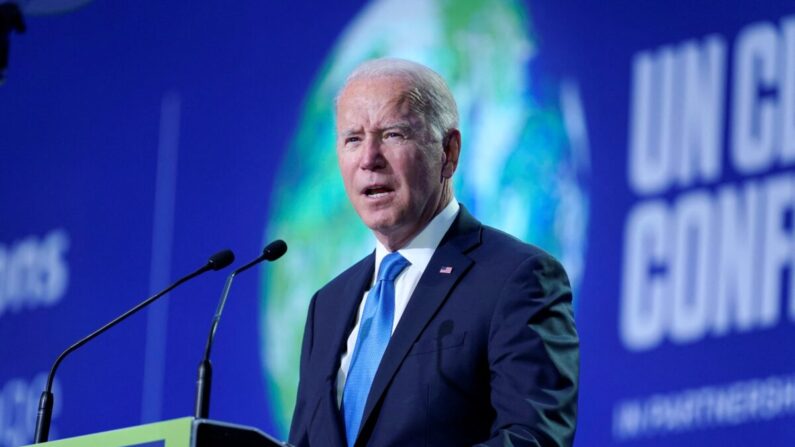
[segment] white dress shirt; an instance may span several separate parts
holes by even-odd
[[[445,208],[431,220],[429,224],[413,239],[404,248],[397,250],[410,263],[395,280],[395,296],[394,317],[392,327],[393,333],[413,293],[433,254],[455,219],[460,207],[454,197]],[[341,358],[340,368],[336,379],[338,408],[341,405],[344,387],[352,356],[358,336],[360,320],[369,291],[375,284],[381,261],[390,252],[376,239],[375,260],[375,270],[370,286],[365,293],[358,309],[355,325],[347,340],[346,349]]]

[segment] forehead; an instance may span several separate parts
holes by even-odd
[[[406,79],[396,76],[384,76],[380,77],[356,79],[349,82],[340,95],[337,104],[337,124],[363,120],[373,121],[400,116],[405,118],[411,115],[421,115],[418,110],[414,90]]]

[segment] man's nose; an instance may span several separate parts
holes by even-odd
[[[386,164],[386,160],[383,153],[383,147],[380,140],[377,138],[367,138],[365,141],[363,146],[360,161],[360,168],[364,170],[375,170],[382,169]]]

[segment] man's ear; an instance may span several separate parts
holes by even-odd
[[[448,179],[452,177],[457,168],[460,153],[461,141],[460,131],[456,129],[450,129],[443,140],[443,156],[442,177]]]

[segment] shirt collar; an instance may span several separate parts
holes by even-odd
[[[442,211],[433,218],[427,226],[404,247],[398,250],[401,255],[410,262],[412,268],[419,268],[424,271],[432,256],[442,239],[449,229],[459,212],[460,206],[456,199],[452,198]],[[375,262],[375,270],[373,278],[373,284],[378,276],[378,271],[382,260],[386,255],[390,253],[384,245],[376,239]]]

